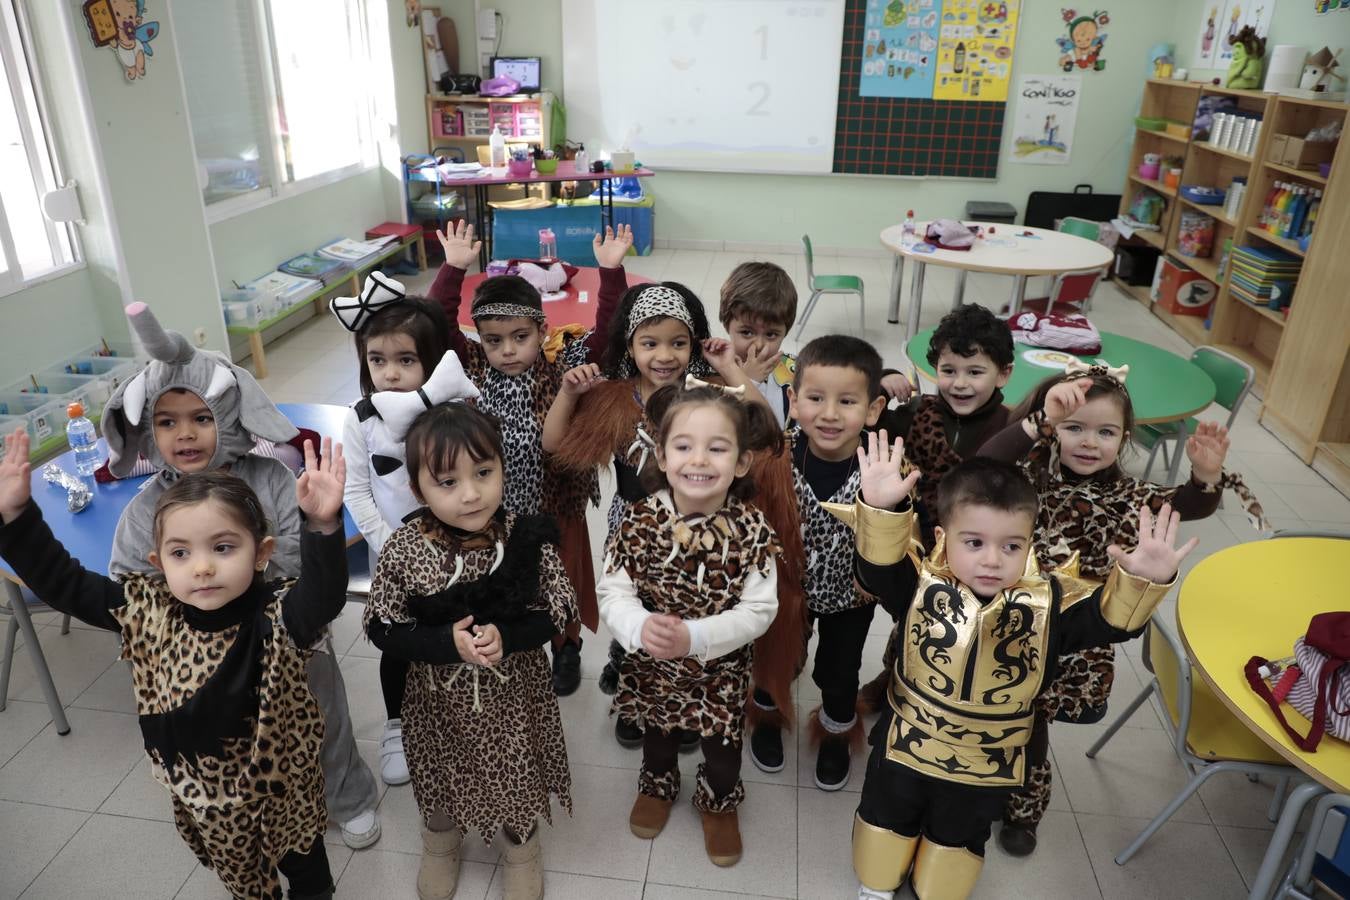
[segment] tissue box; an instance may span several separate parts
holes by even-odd
[[[1163,260],[1157,303],[1165,310],[1173,315],[1205,317],[1217,293],[1216,286],[1196,272],[1169,259]]]

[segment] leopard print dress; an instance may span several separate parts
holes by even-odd
[[[810,613],[815,616],[831,614],[865,606],[873,600],[856,588],[853,570],[854,536],[851,528],[823,508],[801,469],[794,464],[793,471],[794,487],[798,502],[802,542],[807,555],[804,582],[804,588]],[[853,503],[861,487],[861,472],[854,466],[845,482],[826,502]],[[786,434],[789,454],[796,458],[795,448],[805,439],[797,429]]]
[[[761,511],[731,496],[722,511],[707,517],[681,517],[674,508],[668,493],[663,491],[628,506],[606,549],[605,572],[626,571],[645,610],[693,619],[707,618],[737,606],[748,574],[771,572],[780,544]],[[741,746],[746,702],[749,694],[754,644],[747,644],[730,653],[705,662],[693,656],[672,660],[654,659],[644,649],[624,656],[611,711],[622,719],[668,734],[680,729]],[[740,779],[727,797],[714,798],[706,785],[701,766],[694,802],[697,807],[714,813],[734,809],[745,797]],[[667,773],[653,774],[644,767],[639,777],[640,792],[673,800],[679,789],[679,767]]]
[[[282,898],[276,862],[291,851],[308,852],[327,826],[323,776],[319,758],[323,734],[323,717],[307,686],[306,667],[311,651],[295,647],[283,621],[282,602],[292,582],[281,582],[263,611],[272,632],[263,644],[256,719],[248,736],[222,739],[220,755],[198,755],[193,766],[180,755],[168,761],[151,749],[152,776],[171,792],[176,829],[201,862],[213,870],[235,898]],[[138,714],[144,719],[178,709],[208,682],[240,633],[239,624],[213,633],[192,628],[184,620],[183,605],[172,597],[163,581],[136,575],[123,580],[127,603],[109,612],[122,625],[122,658],[130,661]]]
[[[544,649],[537,647],[507,655],[492,669],[464,663],[441,665],[411,662],[402,714],[405,751],[418,808],[426,821],[439,812],[449,816],[463,834],[474,828],[488,844],[503,827],[517,835],[527,835],[539,818],[551,822],[550,796],[557,796],[563,808],[571,814],[570,775],[558,703],[552,688],[550,663]],[[508,513],[504,526],[496,523],[486,532],[464,538],[427,514],[394,532],[382,551],[364,617],[367,630],[373,621],[404,623],[412,621],[406,599],[444,591],[457,570],[465,583],[488,575],[497,559],[497,541],[506,542],[516,517]],[[528,608],[547,612],[559,631],[577,615],[574,594],[553,545],[543,546],[538,597]]]

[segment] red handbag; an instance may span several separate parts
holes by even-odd
[[[1310,622],[1306,635],[1295,643],[1295,655],[1300,673],[1288,691],[1288,702],[1312,722],[1308,736],[1302,736],[1288,724],[1276,698],[1258,670],[1269,662],[1261,657],[1252,657],[1243,670],[1250,685],[1267,703],[1292,740],[1305,752],[1313,752],[1326,732],[1342,740],[1350,741],[1350,612],[1328,612],[1315,615]]]

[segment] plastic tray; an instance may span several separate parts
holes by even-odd
[[[1190,202],[1201,205],[1216,206],[1223,204],[1226,194],[1225,190],[1211,187],[1194,185],[1182,185],[1180,189],[1181,196]]]
[[[120,357],[80,357],[72,358],[42,371],[36,375],[41,383],[47,375],[71,375],[96,378],[104,382],[106,395],[110,396],[123,383],[136,375],[141,369],[140,364],[133,359]]]
[[[13,426],[21,422],[29,433],[31,442],[30,455],[35,457],[46,453],[64,443],[65,409],[48,395],[0,392],[0,408],[7,411],[0,414],[0,420],[6,423],[5,431],[13,431]]]
[[[1163,131],[1167,125],[1167,120],[1160,118],[1137,116],[1135,118],[1135,124],[1137,128],[1150,131]]]

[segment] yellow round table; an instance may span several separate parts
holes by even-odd
[[[1194,667],[1219,700],[1267,744],[1314,780],[1291,791],[1249,896],[1263,900],[1273,887],[1283,855],[1306,803],[1326,791],[1350,792],[1350,744],[1325,736],[1314,753],[1302,751],[1288,736],[1270,709],[1245,680],[1244,666],[1253,655],[1275,660],[1292,654],[1294,641],[1305,634],[1312,615],[1349,608],[1344,576],[1350,553],[1350,540],[1290,537],[1242,544],[1220,551],[1201,561],[1184,580],[1178,597],[1177,614],[1179,633]],[[1282,709],[1291,726],[1305,735],[1311,724],[1286,703]]]

